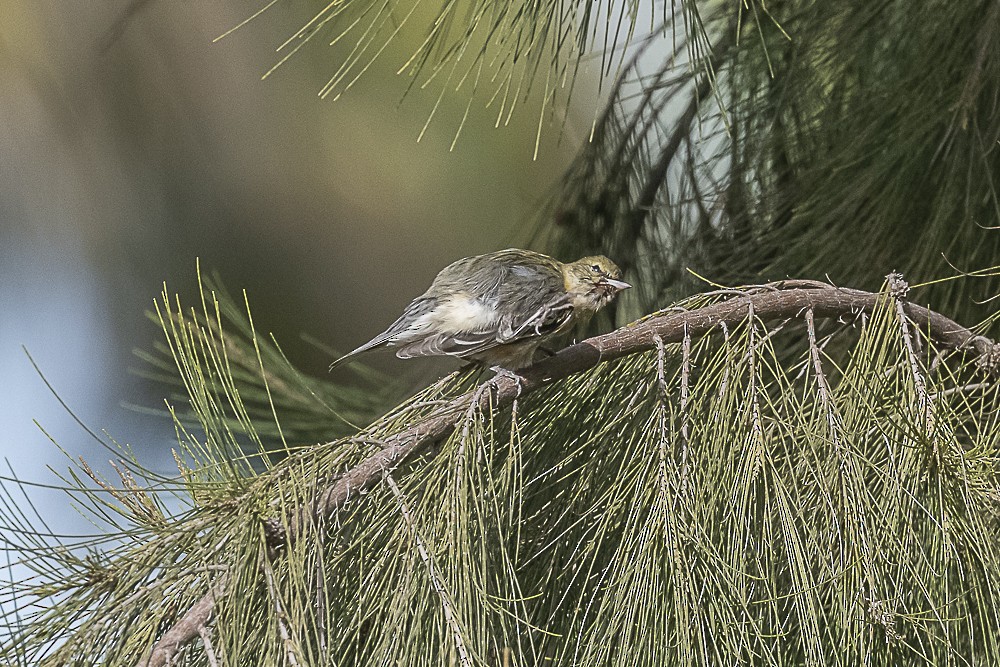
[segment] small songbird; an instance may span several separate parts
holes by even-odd
[[[409,304],[400,317],[381,334],[331,364],[331,369],[358,354],[384,345],[400,347],[396,353],[399,358],[446,355],[469,359],[508,370],[515,370],[530,365],[540,344],[547,339],[569,331],[576,323],[587,320],[620,292],[632,286],[621,280],[621,270],[605,256],[585,257],[571,263],[563,263],[543,254],[519,249],[508,249],[458,260],[440,271],[427,291]]]

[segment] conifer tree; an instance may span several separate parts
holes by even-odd
[[[996,664],[1000,659],[1000,550],[998,546],[998,347],[994,344],[1000,217],[1000,1],[679,2],[653,5],[469,0],[442,4],[420,47],[402,66],[414,84],[435,83],[444,93],[499,100],[505,115],[530,86],[543,91],[542,117],[566,102],[583,57],[598,51],[610,85],[592,134],[534,224],[533,247],[566,257],[601,252],[617,259],[636,288],[597,334],[536,363],[519,379],[464,370],[449,375],[386,411],[376,377],[361,370],[356,388],[304,376],[286,361],[277,343],[254,329],[248,305],[207,282],[194,309],[165,290],[156,306],[165,344],[147,359],[181,384],[183,401],[175,401],[177,477],[157,476],[126,450],[115,450],[119,480],[102,479],[82,461],[63,480],[72,501],[91,515],[101,534],[74,540],[52,534],[23,507],[24,489],[9,481],[0,513],[8,547],[36,576],[8,583],[1,654],[4,663],[58,665],[775,665]],[[323,90],[340,95],[403,24],[416,21],[413,0],[349,0],[327,6],[290,41],[292,53],[327,36],[357,43]],[[168,514],[167,495],[186,509]]]

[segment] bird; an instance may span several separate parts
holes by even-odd
[[[454,356],[508,371],[515,371],[532,364],[540,344],[569,331],[575,324],[586,321],[631,285],[621,280],[622,272],[614,262],[602,255],[584,257],[566,264],[539,252],[510,248],[457,260],[440,271],[425,292],[413,300],[386,330],[332,363],[330,370],[362,353],[384,346],[398,347],[396,357]]]

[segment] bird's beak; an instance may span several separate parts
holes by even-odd
[[[601,282],[614,288],[619,291],[623,291],[632,287],[630,284],[623,281],[609,278],[603,278]]]

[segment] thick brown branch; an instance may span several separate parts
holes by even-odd
[[[663,312],[611,332],[573,345],[521,372],[521,382],[511,376],[499,375],[481,387],[456,398],[423,420],[385,440],[383,449],[357,465],[320,492],[312,503],[286,522],[274,521],[268,527],[275,553],[298,539],[304,528],[312,522],[332,520],[351,495],[382,482],[384,475],[408,459],[449,435],[475,401],[483,411],[497,411],[549,383],[589,369],[603,362],[652,349],[657,345],[657,337],[665,343],[681,342],[686,335],[693,339],[707,334],[722,324],[734,326],[745,320],[751,308],[758,319],[768,321],[798,317],[811,310],[815,318],[852,318],[863,313],[871,313],[886,295],[834,287],[807,281],[787,281],[744,293],[696,310]],[[969,347],[984,358],[994,354],[994,345],[992,341],[927,308],[905,302],[903,309],[919,330],[942,345],[954,348]],[[210,618],[216,596],[209,594],[197,603],[157,643],[143,667],[163,667],[180,646],[198,636],[198,631]]]
[[[165,667],[170,664],[174,656],[179,649],[200,635],[213,615],[217,595],[225,589],[225,574],[215,581],[211,591],[192,606],[177,623],[176,623],[157,641],[149,655],[139,662],[139,667]]]

